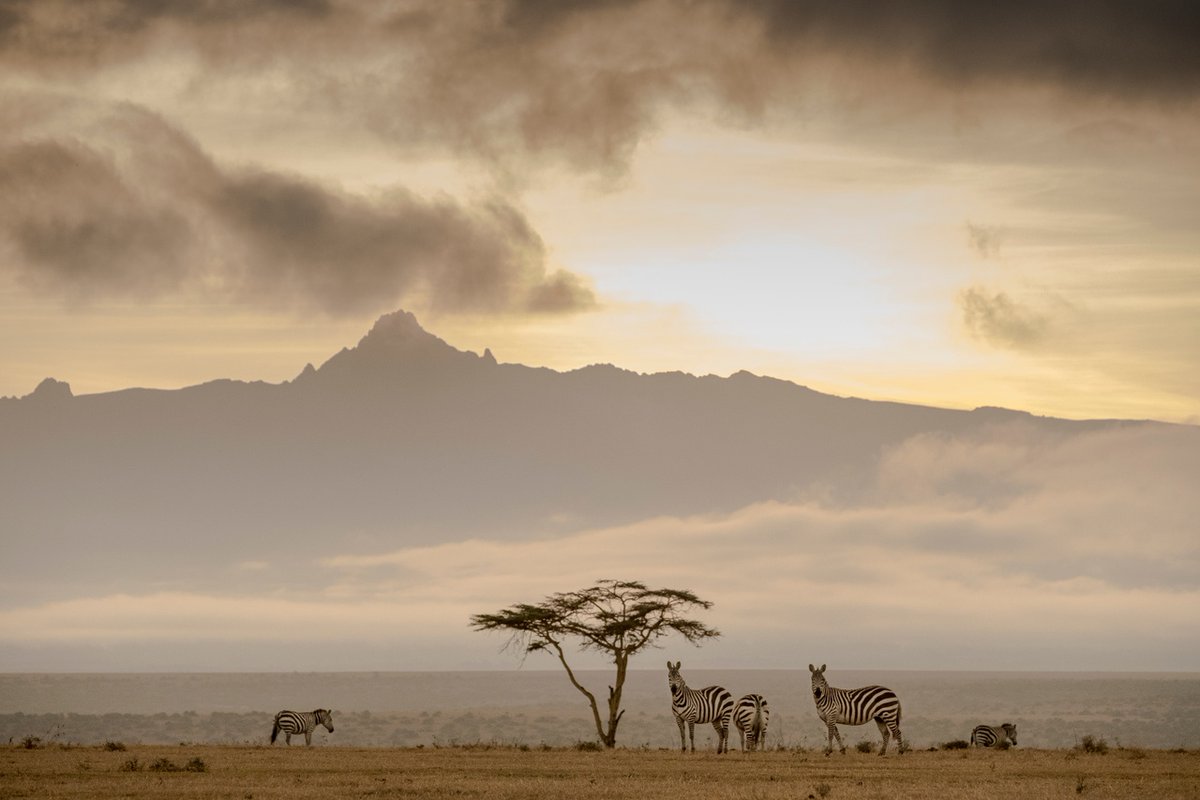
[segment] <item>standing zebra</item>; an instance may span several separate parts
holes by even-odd
[[[760,694],[752,693],[741,697],[735,705],[733,716],[734,723],[739,732],[742,750],[754,751],[760,747],[765,747],[765,740],[769,719],[769,711],[767,701]]]
[[[832,751],[832,744],[835,736],[842,754],[847,752],[836,724],[861,725],[875,719],[883,738],[883,743],[880,755],[885,755],[889,740],[889,732],[895,735],[899,752],[903,753],[905,748],[900,729],[901,705],[895,693],[887,688],[876,685],[846,690],[830,687],[824,675],[826,664],[819,669],[810,664],[813,697],[820,718],[828,727],[827,757]]]
[[[292,734],[303,733],[307,747],[311,745],[312,735],[318,725],[324,725],[330,733],[334,732],[331,710],[317,709],[308,713],[301,713],[288,710],[281,711],[275,715],[270,742],[274,744],[280,732],[285,733],[285,741],[289,745]]]
[[[694,727],[696,723],[711,722],[718,735],[717,753],[727,752],[729,727],[734,708],[732,695],[722,687],[712,686],[697,690],[689,689],[680,673],[681,662],[672,663],[668,660],[668,681],[672,699],[672,708],[678,727],[681,739],[681,752],[687,751],[684,729],[686,721],[692,752],[694,752]]]
[[[977,747],[1004,747],[1009,744],[1017,746],[1017,733],[1016,726],[1011,723],[1004,723],[998,727],[979,725],[974,728],[971,735],[971,745]]]

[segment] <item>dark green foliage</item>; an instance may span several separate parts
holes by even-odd
[[[1079,747],[1084,753],[1106,755],[1108,751],[1108,745],[1105,739],[1093,737],[1092,735],[1085,735],[1082,739]]]
[[[941,750],[953,750],[968,749],[970,746],[969,742],[960,739],[944,742],[941,746]]]
[[[25,749],[37,749],[42,747],[42,742],[41,737],[29,735],[23,738],[20,745]]]
[[[110,752],[117,751],[124,751],[127,749],[125,744],[123,742],[109,740],[103,745],[103,749]]]

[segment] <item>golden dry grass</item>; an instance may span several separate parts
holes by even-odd
[[[601,752],[482,747],[403,749],[275,746],[138,746],[117,752],[98,747],[6,748],[0,751],[0,798],[236,798],[247,800],[322,798],[486,798],[500,800],[635,798],[639,800],[677,800],[681,797],[730,798],[757,800],[824,798],[835,800],[963,798],[994,800],[998,797],[1041,798],[1132,798],[1193,800],[1200,796],[1200,752],[1111,750],[1106,756],[1058,750],[913,752],[885,757],[855,753],[826,757],[818,752],[774,751],[749,755],[628,750]],[[205,763],[207,772],[155,772],[146,767],[163,758],[181,767],[197,757]],[[122,768],[134,758],[143,768],[137,772]]]

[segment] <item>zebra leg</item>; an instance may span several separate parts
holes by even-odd
[[[676,715],[676,720],[679,732],[681,743],[681,752],[687,752],[687,743],[685,731],[685,723],[682,717]]]
[[[832,751],[832,742],[836,738],[840,752],[844,755],[846,752],[845,746],[839,731],[835,723],[827,723],[829,734],[825,755],[830,755]]]
[[[746,733],[743,729],[739,727],[739,735],[741,747],[742,752],[745,752],[747,748],[747,737]]]
[[[717,754],[727,752],[728,727],[723,728],[719,719],[713,721],[712,724],[718,736]]]
[[[695,753],[694,740],[694,721],[688,721],[688,730],[690,745],[691,752]]]
[[[888,745],[890,736],[888,726],[882,719],[877,719],[876,722],[882,736],[882,745],[880,753],[881,757],[885,755]]]
[[[306,746],[311,746],[312,733],[312,729],[306,729],[304,733]]]
[[[287,746],[290,746],[290,742],[291,738],[292,735],[290,731],[285,731],[285,741]]]

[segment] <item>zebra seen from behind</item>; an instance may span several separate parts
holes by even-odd
[[[837,739],[841,753],[845,754],[846,750],[836,724],[861,725],[873,720],[877,723],[883,739],[880,757],[886,754],[890,733],[895,736],[899,752],[904,753],[905,746],[900,729],[901,709],[900,701],[893,691],[884,687],[875,685],[852,689],[842,689],[830,687],[824,675],[826,664],[819,669],[810,664],[813,697],[820,718],[828,727],[828,740],[825,752],[827,756],[831,753],[833,740]]]
[[[280,732],[285,733],[285,741],[289,745],[292,734],[304,734],[306,746],[311,746],[312,735],[318,725],[323,725],[330,733],[334,732],[332,717],[332,711],[325,709],[317,709],[311,712],[304,713],[285,710],[278,712],[275,716],[270,742],[274,744]]]
[[[680,673],[681,662],[672,663],[668,661],[668,682],[672,700],[672,708],[681,738],[681,752],[687,752],[687,741],[684,732],[686,722],[692,752],[694,752],[694,727],[696,723],[711,723],[718,734],[717,753],[727,752],[729,727],[734,708],[733,696],[721,686],[710,686],[696,690],[688,688]]]
[[[752,752],[761,747],[765,748],[765,740],[769,719],[768,703],[760,694],[752,693],[741,697],[734,706],[733,721],[739,732],[742,750]]]
[[[1017,733],[1016,726],[1011,723],[1004,723],[997,727],[985,725],[979,725],[974,728],[971,735],[971,745],[975,747],[1004,747],[1008,745],[1017,746]]]

